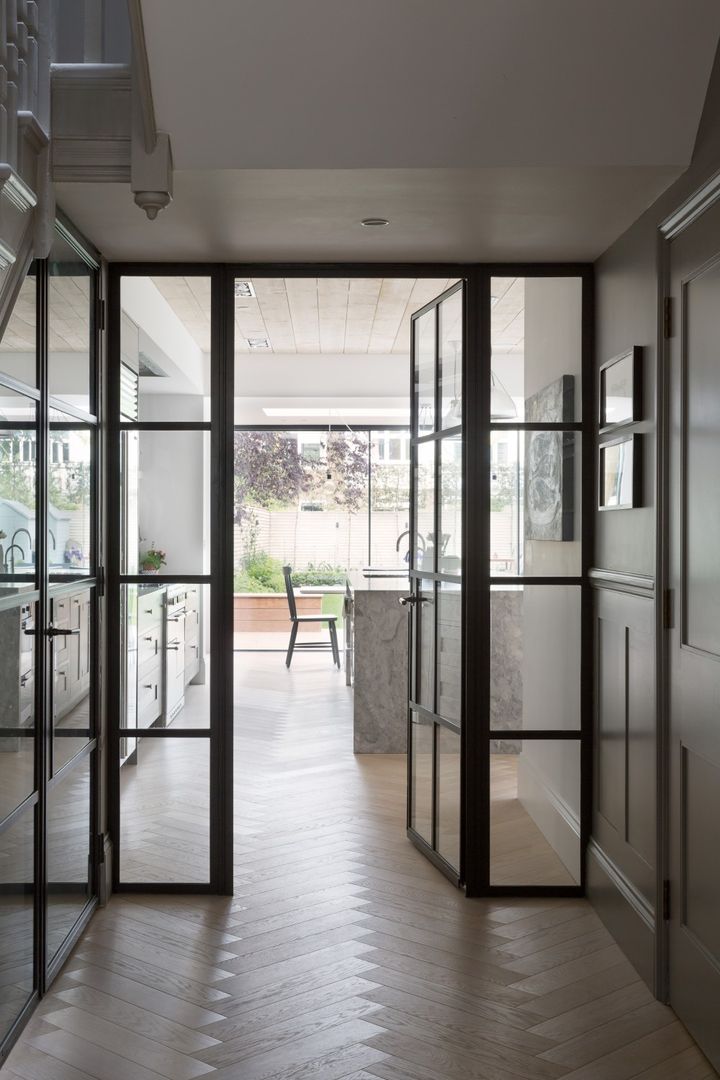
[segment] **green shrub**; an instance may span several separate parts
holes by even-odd
[[[246,559],[241,570],[237,571],[234,576],[234,591],[245,593],[285,593],[285,586],[281,561],[263,552],[257,552]],[[344,568],[323,563],[316,566],[309,564],[306,569],[292,572],[293,584],[297,587],[319,585],[343,585],[347,576]]]

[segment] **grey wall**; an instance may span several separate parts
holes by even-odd
[[[658,901],[656,881],[656,751],[657,711],[655,699],[656,625],[656,413],[661,297],[659,224],[720,168],[720,62],[716,58],[690,169],[596,262],[596,365],[636,345],[643,346],[644,418],[635,428],[643,435],[643,506],[629,511],[596,512],[595,567],[612,572],[610,580],[596,582],[594,614],[596,659],[595,726],[595,768],[593,831],[588,863],[588,894],[605,922],[650,986],[660,988],[655,962]],[[642,575],[645,588],[633,588],[625,575]]]

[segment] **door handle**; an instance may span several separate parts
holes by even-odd
[[[44,632],[46,636],[52,638],[60,636],[64,637],[71,636],[80,636],[80,628],[64,629],[63,628],[49,627]]]
[[[416,604],[429,602],[429,597],[421,596],[410,595],[406,596],[400,597],[398,601],[401,606],[405,606],[409,604]]]

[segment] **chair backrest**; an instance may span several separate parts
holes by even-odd
[[[293,586],[291,578],[292,568],[288,564],[282,567],[285,582],[287,599],[290,617],[293,621],[297,616],[297,610]]]

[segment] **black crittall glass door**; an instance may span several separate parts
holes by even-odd
[[[409,722],[408,755],[408,827],[411,838],[451,880],[461,880],[461,795],[463,698],[462,686],[463,564],[463,397],[465,286],[459,282],[412,316],[411,497],[410,594],[399,601],[410,609]]]
[[[0,1046],[8,1047],[37,995],[43,992],[69,953],[93,907],[97,891],[95,850],[96,816],[98,581],[97,480],[98,476],[97,263],[66,227],[57,225],[49,258],[31,266],[3,320],[0,352],[0,976]]]

